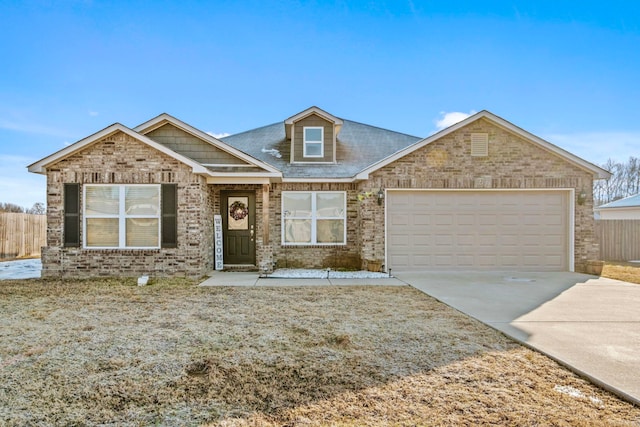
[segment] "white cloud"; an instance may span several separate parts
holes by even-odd
[[[227,136],[228,136],[232,135],[228,133],[221,133],[205,132],[209,135],[213,137],[218,139],[223,138]]]
[[[640,157],[640,132],[592,132],[590,133],[560,134],[555,134],[541,135],[542,138],[561,148],[570,152],[592,163],[600,165],[604,163],[610,158],[617,161],[627,161],[631,156],[636,157]]]
[[[441,130],[451,126],[463,120],[476,113],[476,112],[472,110],[468,113],[460,112],[440,112],[440,118],[435,121],[436,126],[437,130]]]
[[[37,160],[21,156],[0,154],[0,202],[11,203],[27,208],[32,207],[34,203],[39,202],[46,203],[46,177],[38,174],[29,173],[26,168],[30,164]]]
[[[88,112],[89,116],[94,117],[98,116],[99,114],[99,112],[95,111],[90,111]]]

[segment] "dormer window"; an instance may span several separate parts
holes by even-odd
[[[344,121],[316,107],[312,107],[285,120],[285,136],[291,143],[290,156],[290,162],[304,164],[337,164],[336,155],[338,142],[337,138]]]
[[[324,127],[317,127],[304,127],[303,135],[304,135],[303,143],[304,145],[303,157],[324,157]]]

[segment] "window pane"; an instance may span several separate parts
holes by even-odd
[[[311,220],[285,220],[285,242],[290,243],[311,243]]]
[[[344,220],[317,220],[317,243],[344,243]]]
[[[305,146],[305,156],[321,156],[322,154],[322,144],[320,143],[306,143]]]
[[[125,192],[125,210],[127,215],[143,215],[158,216],[159,212],[159,203],[160,199],[159,192],[159,187],[154,185],[150,186],[127,186]]]
[[[87,186],[86,188],[85,215],[117,215],[119,210],[119,188],[116,186]]]
[[[150,218],[131,218],[126,220],[126,246],[131,247],[159,247],[159,226],[158,219]]]
[[[313,141],[314,142],[322,142],[322,129],[320,128],[305,128],[305,135],[304,140],[307,142]]]
[[[282,192],[283,204],[284,217],[311,217],[311,193],[297,192]]]
[[[337,217],[341,218],[344,217],[344,201],[345,193],[317,193],[317,216],[321,218],[333,217]]]
[[[86,241],[87,247],[117,247],[119,244],[119,222],[117,218],[87,218],[86,221],[87,226],[86,233]]]

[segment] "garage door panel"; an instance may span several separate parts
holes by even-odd
[[[454,246],[454,236],[449,234],[447,235],[436,235],[433,241],[434,241],[434,246],[438,247],[441,250],[453,250]]]
[[[501,256],[501,264],[506,267],[518,267],[520,261],[520,257],[516,255],[505,255]]]
[[[457,238],[456,242],[458,246],[466,247],[465,246],[471,247],[475,246],[475,236],[473,235],[465,234],[463,235],[458,235],[456,236]]]
[[[430,224],[431,220],[431,216],[426,214],[415,214],[413,217],[413,225],[426,225]]]
[[[481,248],[485,250],[489,249],[490,250],[492,251],[496,249],[497,243],[497,236],[493,235],[479,235],[477,241],[477,245]]]
[[[390,190],[387,197],[387,214],[388,262],[390,268],[399,269],[491,269],[502,268],[514,270],[532,269],[561,271],[568,269],[569,244],[568,239],[568,191],[417,191],[396,192]],[[398,197],[403,200],[397,204]]]
[[[499,236],[500,239],[499,244],[503,246],[517,246],[520,242],[520,236],[516,234],[508,233],[510,234],[503,234]]]
[[[515,214],[501,214],[499,219],[502,226],[509,226],[520,225],[520,219],[519,215]]]
[[[438,213],[433,215],[433,224],[437,226],[444,226],[453,225],[454,221],[453,222],[453,217],[449,214],[440,214]]]
[[[410,218],[408,214],[396,214],[389,220],[391,220],[390,225],[397,226],[405,225],[409,226],[409,220]]]
[[[455,220],[457,225],[460,226],[475,226],[476,218],[474,217],[476,216],[471,213],[467,214],[459,214],[455,216]]]
[[[544,215],[546,216],[542,216],[541,221],[544,225],[551,226],[555,226],[562,225],[563,221],[563,218],[559,215]]]
[[[494,266],[498,263],[498,259],[497,255],[481,254],[480,253],[477,257],[477,262],[478,266],[483,267],[490,267]]]
[[[494,226],[498,221],[497,215],[495,213],[489,214],[481,213],[483,214],[478,214],[478,225],[482,227],[483,226]]]
[[[446,255],[442,254],[443,255],[437,255],[433,257],[436,266],[448,266],[454,263],[454,256],[451,254]]]

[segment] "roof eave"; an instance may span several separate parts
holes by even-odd
[[[92,144],[113,134],[119,131],[122,131],[127,128],[123,125],[119,123],[115,123],[91,135],[76,142],[53,153],[48,156],[33,163],[27,166],[28,171],[33,173],[46,174],[46,166],[70,156]]]
[[[287,125],[293,124],[295,122],[312,114],[316,114],[337,125],[340,126],[343,124],[343,120],[315,106],[309,108],[286,119],[284,123]]]
[[[338,178],[318,177],[283,177],[282,180],[283,183],[352,183],[357,181],[357,177],[342,177]]]
[[[594,208],[594,211],[599,211],[603,210],[610,211],[616,210],[617,211],[636,210],[640,209],[640,205],[636,205],[638,206],[612,206],[606,207],[608,206],[602,206]]]

